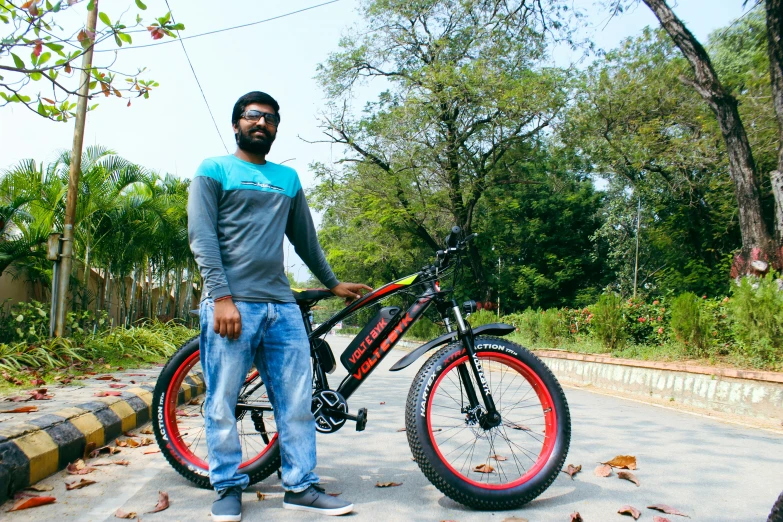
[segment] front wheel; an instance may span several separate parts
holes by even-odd
[[[513,342],[500,338],[480,336],[475,339],[476,354],[484,372],[487,387],[492,395],[501,418],[500,424],[493,426],[486,419],[478,383],[468,361],[468,355],[461,342],[453,343],[439,350],[421,368],[409,392],[406,410],[406,432],[413,455],[423,473],[445,495],[458,502],[477,509],[512,509],[531,501],[550,486],[563,466],[570,444],[570,416],[567,402],[561,387],[552,373],[534,354]],[[471,404],[469,390],[474,390],[479,402]]]

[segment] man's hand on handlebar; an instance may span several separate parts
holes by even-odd
[[[333,294],[344,299],[346,306],[362,296],[361,290],[372,291],[372,288],[364,284],[345,282],[340,282],[338,285],[330,289]]]

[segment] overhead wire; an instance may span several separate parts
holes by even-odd
[[[188,54],[183,41],[179,36],[179,31],[177,31],[178,39],[181,45],[187,61],[190,67],[199,89],[203,98],[216,131],[227,155],[229,153],[228,147],[226,145],[208,101]],[[171,16],[172,22],[176,23],[173,12],[169,4],[168,0],[164,0]]]
[[[205,32],[178,38],[181,41],[234,30],[248,27],[276,20],[304,12],[342,1],[340,0],[332,0],[325,2],[265,19],[253,22]],[[94,52],[113,52],[137,49],[174,43],[176,40],[165,40],[167,41],[158,42],[142,45],[131,46],[114,49],[95,50]]]

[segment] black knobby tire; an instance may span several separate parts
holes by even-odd
[[[783,493],[781,493],[773,507],[768,519],[767,518],[767,522],[783,522]]]
[[[517,508],[536,498],[550,486],[561,470],[569,450],[571,429],[569,408],[561,387],[547,366],[533,354],[517,344],[502,338],[480,336],[475,339],[476,350],[502,421],[499,426],[487,428],[476,422],[476,414],[470,410],[458,372],[462,364],[467,369],[477,394],[480,393],[462,345],[458,341],[440,349],[420,369],[409,392],[406,409],[406,430],[409,444],[415,460],[429,481],[449,498],[475,509],[498,510]]]
[[[152,408],[153,430],[162,454],[177,472],[200,487],[210,488],[208,466],[202,456],[206,458],[203,411],[202,405],[205,392],[199,362],[199,337],[194,337],[186,342],[169,360],[160,373],[154,390]],[[239,471],[248,475],[252,484],[260,481],[276,471],[280,466],[279,446],[275,435],[267,444],[257,432],[247,435],[260,441],[251,446],[243,439],[243,455],[243,464]],[[182,422],[188,422],[187,432],[179,433]],[[253,387],[261,381],[256,372],[252,380]],[[262,393],[266,389],[262,386],[256,394]],[[237,424],[250,420],[243,417]],[[271,417],[268,422],[273,423]],[[188,436],[187,441],[182,438]]]

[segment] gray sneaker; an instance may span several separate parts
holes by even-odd
[[[353,504],[332,496],[327,495],[322,488],[312,485],[305,490],[299,493],[285,492],[283,505],[285,509],[300,510],[318,513],[326,515],[341,515],[349,513],[353,510]]]
[[[218,494],[218,499],[213,502],[211,513],[213,522],[241,522],[241,503],[242,487],[236,486],[216,491]]]

